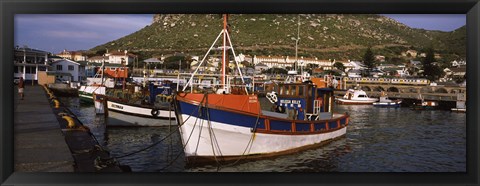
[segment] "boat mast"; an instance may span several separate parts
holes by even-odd
[[[299,36],[300,20],[300,15],[296,16],[298,17],[297,20],[297,36],[296,40],[295,53],[295,71],[299,72],[298,71],[298,48],[299,38],[300,40]],[[302,74],[303,72],[303,68],[301,68],[302,70]]]
[[[224,91],[226,88],[226,84],[225,86],[226,81],[225,79],[226,75],[226,71],[227,59],[226,61],[227,56],[226,52],[227,34],[227,23],[228,15],[226,14],[223,15],[224,20],[223,29],[223,44],[222,61],[222,84]]]

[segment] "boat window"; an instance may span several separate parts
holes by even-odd
[[[358,95],[358,97],[367,97],[364,95]]]
[[[297,86],[291,86],[291,95],[296,96],[297,95],[296,92],[297,94],[296,88],[297,90]]]
[[[305,86],[299,86],[298,95],[302,97],[304,96],[304,90]]]
[[[280,88],[279,95],[283,95],[285,90],[284,91],[285,87],[284,86],[280,86]]]
[[[289,92],[290,94],[289,88],[290,90],[290,86],[286,86],[285,89],[285,95],[290,95]]]

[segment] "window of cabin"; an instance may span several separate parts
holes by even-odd
[[[18,73],[19,71],[19,67],[15,67],[14,69],[14,73]]]
[[[306,87],[302,86],[299,86],[298,92],[298,96],[299,96],[303,97],[304,95],[304,88]]]
[[[279,95],[283,95],[285,91],[284,89],[286,88],[284,86],[280,86]]]
[[[63,70],[63,66],[61,65],[56,65],[56,70],[61,71]]]
[[[311,97],[312,97],[312,87],[310,86],[308,86],[308,96]]]
[[[297,92],[298,91],[296,91],[298,87],[296,86],[291,86],[291,95],[296,96]]]
[[[285,95],[290,95],[290,86],[285,86]]]
[[[358,95],[358,97],[367,97],[364,95]]]
[[[74,66],[72,65],[68,65],[68,70],[70,71],[74,71]]]

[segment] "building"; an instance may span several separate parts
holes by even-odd
[[[136,55],[130,53],[129,54],[127,50],[123,51],[123,52],[119,50],[114,52],[106,53],[105,56],[108,57],[108,61],[104,61],[112,64],[121,64],[128,65],[134,62]]]
[[[85,65],[68,59],[63,59],[65,60],[60,60],[56,61],[51,64],[51,71],[55,71],[57,73],[56,78],[58,80],[64,82],[68,81],[69,82],[80,82],[84,80],[86,78],[85,73]]]
[[[257,56],[255,55],[252,60],[255,65],[259,63],[262,63],[270,68],[281,68],[286,69],[287,67],[292,68],[296,67],[295,66],[295,62],[299,63],[298,64],[298,68],[304,67],[313,66],[321,68],[325,70],[332,70],[333,68],[333,64],[336,62],[340,62],[344,64],[344,65],[347,69],[351,69],[353,67],[348,63],[350,62],[343,62],[334,60],[336,59],[331,60],[329,59],[307,58],[302,56],[297,59],[293,58],[291,58],[288,56]]]
[[[89,58],[88,57],[87,61],[93,63],[97,63],[108,62],[109,58],[110,57],[104,56],[94,56]]]
[[[455,60],[451,62],[451,66],[453,67],[457,67],[466,66],[466,61],[463,60],[459,61]]]
[[[84,52],[76,51],[67,51],[65,48],[63,51],[56,55],[64,59],[67,59],[75,61],[85,61],[87,60],[87,56],[82,53]]]
[[[22,77],[25,81],[31,81],[38,82],[38,71],[48,71],[49,64],[48,59],[49,53],[45,51],[38,50],[29,48],[25,46],[26,47],[14,47],[14,77],[18,78]]]

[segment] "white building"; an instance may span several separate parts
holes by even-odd
[[[63,60],[59,60],[52,63],[50,71],[54,71],[60,74],[64,74],[56,78],[59,80],[64,81],[79,82],[83,80],[86,76],[85,73],[85,66],[84,66],[79,63],[67,59]],[[68,74],[70,75],[65,75],[66,74]]]
[[[114,64],[122,64],[122,62],[125,62],[125,65],[127,65],[134,62],[134,61],[136,57],[134,54],[128,53],[128,51],[126,50],[124,51],[119,51],[107,53],[106,52],[105,56],[108,57],[108,61],[104,61],[106,62]]]
[[[22,77],[25,81],[38,81],[38,71],[48,71],[48,52],[43,51],[29,48],[27,47],[15,47],[14,50],[14,78],[18,78]]]

